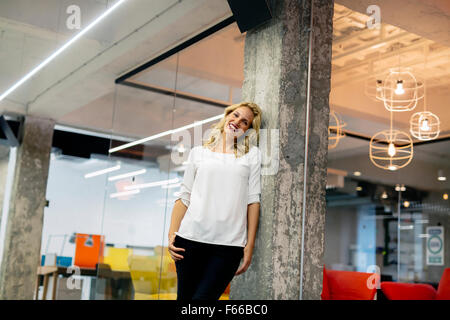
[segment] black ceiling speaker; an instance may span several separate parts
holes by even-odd
[[[227,0],[231,10],[239,28],[240,32],[243,33],[251,29],[264,23],[272,18],[272,16],[269,5],[267,0]]]

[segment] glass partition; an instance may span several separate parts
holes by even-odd
[[[235,23],[144,70],[116,86],[113,109],[112,136],[108,161],[112,167],[117,165],[118,169],[105,175],[105,195],[100,234],[104,237],[105,245],[102,261],[97,271],[95,299],[133,299],[137,300],[176,299],[177,282],[175,265],[167,250],[171,212],[179,191],[185,168],[184,164],[192,147],[201,144],[209,128],[214,122],[213,117],[223,114],[224,107],[240,100],[243,77],[243,38]],[[172,135],[172,131],[185,126],[189,127]]]
[[[450,253],[447,245],[450,225],[448,218],[450,213],[448,194],[450,187],[448,179],[450,172],[450,130],[449,113],[446,108],[450,93],[448,85],[449,73],[441,74],[443,52],[449,52],[450,48],[410,33],[395,26],[382,23],[379,28],[369,28],[364,24],[358,25],[357,21],[366,21],[369,17],[337,4],[335,8],[330,110],[327,198],[324,265],[329,269],[381,273],[381,281],[428,283],[437,288],[444,270],[450,263]],[[435,135],[424,135],[438,128],[429,126],[430,122],[420,124],[422,135],[418,134],[414,124],[415,114],[426,109],[440,118],[439,132]],[[395,142],[400,130],[405,138]],[[402,104],[409,108],[397,112]],[[392,161],[396,157],[403,162],[399,164]],[[394,74],[396,80],[395,84],[389,80]],[[380,131],[387,136],[380,138]],[[383,165],[381,161],[387,161],[388,165]],[[390,108],[397,103],[397,109]],[[412,73],[415,78],[408,78]]]

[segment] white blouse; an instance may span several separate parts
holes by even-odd
[[[258,147],[252,146],[248,153],[238,158],[233,154],[214,152],[202,145],[192,148],[189,154],[180,193],[179,199],[188,207],[179,229],[175,234],[187,239],[207,243],[223,245],[240,246],[245,247],[247,240],[247,205],[260,201],[261,188],[260,184],[261,164],[261,154]]]

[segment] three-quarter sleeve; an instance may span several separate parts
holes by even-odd
[[[183,180],[181,184],[180,190],[180,194],[179,196],[175,201],[179,199],[188,207],[190,203],[190,197],[195,176],[196,172],[196,169],[194,159],[195,148],[192,148],[190,152],[189,153],[188,158],[186,162],[186,168],[184,172],[184,175]]]
[[[248,204],[260,202],[261,186],[260,178],[261,176],[261,153],[258,147],[254,147],[255,149],[254,155],[251,158],[250,166],[250,170],[248,186]]]

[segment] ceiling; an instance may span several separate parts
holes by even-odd
[[[150,1],[138,0],[127,0],[116,10],[22,86],[0,102],[0,111],[4,112],[26,114],[52,118],[59,123],[71,124],[63,120],[64,116],[112,93],[115,89],[114,80],[122,74],[228,17],[232,15],[226,0],[154,0]],[[4,91],[68,40],[77,30],[68,30],[65,23],[69,15],[64,12],[69,5],[75,4],[79,6],[81,11],[82,27],[87,25],[116,1],[64,0],[1,0],[0,6],[0,92]],[[93,130],[107,131],[111,129],[94,125]],[[92,117],[97,118],[95,112]],[[200,9],[202,14],[198,15]]]

